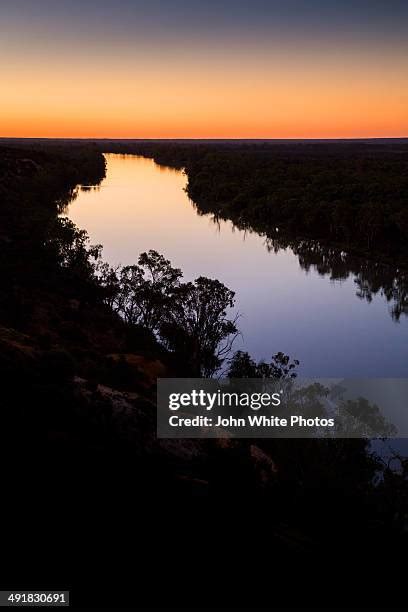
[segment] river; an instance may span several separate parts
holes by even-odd
[[[240,315],[238,324],[242,334],[236,341],[235,348],[247,350],[256,359],[269,359],[272,354],[282,351],[301,361],[299,372],[304,376],[327,377],[408,377],[408,279],[397,271],[339,253],[334,256],[309,244],[273,251],[265,237],[236,229],[230,221],[216,221],[210,216],[200,216],[185,192],[186,177],[183,172],[158,165],[152,160],[132,155],[106,154],[107,175],[99,187],[80,187],[76,199],[70,204],[67,215],[80,227],[88,231],[92,244],[103,244],[103,258],[113,265],[136,263],[139,253],[151,249],[157,250],[183,271],[186,281],[201,275],[218,279],[236,292],[236,308]]]

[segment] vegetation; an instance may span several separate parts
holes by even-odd
[[[371,302],[375,294],[382,294],[390,306],[390,314],[395,321],[408,314],[407,252],[408,238],[407,216],[408,212],[408,143],[404,140],[384,141],[361,141],[284,143],[236,141],[204,142],[112,142],[105,145],[107,150],[142,154],[154,158],[157,163],[185,169],[188,178],[187,191],[199,214],[211,214],[216,224],[221,219],[231,219],[237,228],[264,236],[267,249],[276,252],[290,248],[297,257],[302,268],[306,270],[313,268],[322,276],[328,276],[333,280],[345,280],[352,274],[356,287],[356,297]]]
[[[311,238],[327,244],[340,246],[350,252],[386,259],[397,258],[406,265],[408,237],[408,146],[404,141],[385,144],[381,142],[293,143],[279,144],[235,142],[190,144],[186,143],[129,143],[122,148],[152,157],[159,163],[185,168],[188,178],[187,192],[201,214],[213,213],[217,218],[230,219],[241,228],[252,229],[269,237]],[[122,145],[112,143],[111,150]]]
[[[101,270],[100,282],[106,291],[108,304],[130,325],[140,325],[155,334],[162,343],[172,354],[186,376],[211,376],[221,367],[224,356],[228,354],[234,338],[238,332],[235,322],[226,318],[226,310],[234,306],[234,293],[217,280],[200,277],[193,282],[181,283],[181,270],[172,267],[169,261],[155,251],[140,254],[138,265],[126,266],[119,270],[115,270],[103,263]]]
[[[290,357],[280,352],[273,356],[271,362],[267,363],[263,361],[256,363],[247,352],[237,351],[230,360],[228,374],[228,378],[275,378],[279,379],[286,378],[296,378],[296,368],[299,364],[299,360],[290,361]]]

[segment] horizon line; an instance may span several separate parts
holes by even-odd
[[[147,137],[143,138],[133,137],[86,137],[64,136],[0,136],[0,141],[20,140],[38,140],[47,141],[60,140],[83,141],[128,141],[132,142],[159,141],[183,141],[181,142],[196,141],[216,142],[233,141],[262,142],[288,142],[293,141],[297,142],[312,141],[325,142],[334,141],[338,142],[349,141],[355,141],[404,140],[408,140],[408,135],[404,136],[380,136],[358,137],[298,137],[281,138],[265,137],[256,137],[252,138],[248,137],[192,137],[188,138],[184,137],[170,137],[166,138],[154,137]]]

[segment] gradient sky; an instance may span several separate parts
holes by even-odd
[[[0,136],[34,137],[183,138],[278,138],[408,137],[408,0],[267,0],[166,0],[31,0],[0,0]]]

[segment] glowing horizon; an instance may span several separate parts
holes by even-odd
[[[391,0],[387,4],[357,0],[351,3],[311,0],[233,2],[224,0],[212,4],[198,0],[174,0],[168,8],[153,0],[146,5],[138,0],[86,0],[57,3],[41,0],[34,5],[26,0],[4,1],[0,8],[0,37],[1,95],[0,136],[22,138],[263,138],[408,138],[408,44],[405,34],[408,23],[408,6],[399,0]]]

